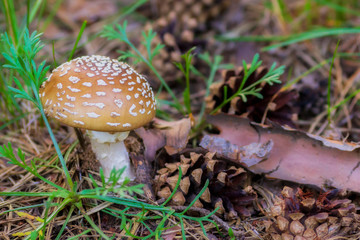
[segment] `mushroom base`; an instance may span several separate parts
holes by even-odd
[[[130,161],[127,150],[125,146],[124,141],[130,132],[122,132],[114,133],[91,131],[87,131],[91,141],[92,149],[101,165],[103,171],[106,178],[109,178],[112,168],[119,169],[126,167],[125,171],[124,171],[120,180],[121,181],[127,177],[132,180],[136,179],[135,178],[135,173]]]

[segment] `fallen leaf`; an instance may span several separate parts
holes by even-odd
[[[219,114],[214,116],[208,116],[207,121],[219,129],[220,134],[214,136],[222,138],[239,147],[253,143],[258,143],[262,144],[272,140],[273,142],[273,147],[267,159],[249,167],[248,169],[257,174],[264,174],[268,177],[280,179],[306,184],[312,184],[323,188],[329,186],[342,189],[348,189],[356,192],[360,192],[360,161],[360,145],[329,140],[303,132],[291,129],[287,129],[277,126],[261,126],[251,122],[247,119],[223,114]]]
[[[145,146],[145,157],[148,161],[152,161],[155,159],[156,151],[163,147],[164,147],[168,154],[171,155],[175,154],[185,148],[188,141],[189,133],[191,129],[191,122],[189,118],[185,118],[180,120],[171,122],[167,122],[159,119],[154,119],[154,128],[149,129],[139,128],[135,130],[136,134],[143,139],[143,142]]]
[[[170,228],[165,230],[162,235],[161,237],[165,240],[171,240],[176,239],[176,235],[179,234],[181,234],[181,227],[179,226],[174,226]]]

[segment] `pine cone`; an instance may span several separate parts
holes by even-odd
[[[289,187],[284,187],[279,198],[274,200],[274,205],[270,207],[270,214],[274,220],[272,224],[268,224],[266,231],[270,234],[273,239],[293,239],[295,236],[298,239],[327,239],[342,236],[348,236],[360,232],[360,215],[357,214],[355,206],[350,199],[344,198],[342,192],[338,190],[334,190],[321,194],[317,198],[311,193],[305,193],[300,189],[295,190]]]
[[[157,6],[158,14],[159,18],[155,21],[154,26],[161,31],[167,28],[173,28],[173,34],[179,37],[186,35],[185,31],[189,30],[193,34],[207,31],[211,27],[207,25],[211,20],[220,15],[220,13],[226,9],[229,5],[231,1],[229,0],[203,0],[199,1],[189,0],[180,1],[172,0],[163,0],[161,1],[157,1]]]
[[[253,96],[247,96],[247,102],[242,101],[241,97],[236,97],[230,102],[222,107],[219,111],[226,113],[245,116],[256,122],[261,122],[264,115],[267,109],[266,118],[272,121],[285,125],[294,126],[293,120],[297,118],[296,109],[291,106],[289,103],[297,98],[297,94],[294,90],[290,91],[279,91],[282,85],[278,84],[270,85],[262,83],[260,93],[263,97],[263,99]],[[241,67],[237,70],[227,70],[223,71],[223,81],[212,84],[210,88],[210,95],[206,98],[207,106],[207,111],[210,112],[220,105],[224,100],[224,88],[227,87],[227,97],[232,96],[237,91],[241,84],[244,75],[243,68]],[[260,67],[250,75],[243,87],[244,88],[254,83],[263,77],[268,72],[267,68]]]
[[[160,74],[170,85],[176,83],[176,80],[182,77],[183,75],[172,62],[181,62],[181,55],[188,51],[192,47],[196,46],[196,51],[200,52],[207,46],[207,41],[202,39],[196,38],[196,36],[203,32],[205,32],[210,28],[205,24],[209,23],[209,20],[215,17],[229,5],[230,0],[204,0],[200,1],[186,0],[183,1],[167,0],[156,1],[157,16],[153,23],[147,25],[146,28],[151,28],[158,33],[158,37],[154,41],[165,45],[158,56],[154,57],[153,64]],[[195,57],[192,64],[198,66],[202,63]],[[141,51],[146,55],[146,50],[144,46]]]
[[[178,167],[182,169],[182,175],[180,185],[172,199],[172,204],[177,205],[187,205],[192,202],[199,193],[208,179],[209,183],[207,188],[195,203],[194,207],[206,208],[212,210],[219,207],[217,214],[227,219],[234,219],[240,217],[251,216],[253,210],[251,206],[257,195],[250,186],[246,186],[245,182],[248,176],[247,172],[242,168],[235,167],[222,160],[219,160],[214,157],[215,153],[207,152],[206,154],[192,152],[178,156],[173,158],[174,162],[170,162],[164,163],[164,167],[158,170],[155,179],[155,191],[158,197],[167,199],[175,187],[179,177]],[[171,157],[166,157],[167,161]]]

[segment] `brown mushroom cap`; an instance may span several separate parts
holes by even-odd
[[[154,95],[152,90],[145,78],[139,74],[127,64],[108,57],[94,55],[80,57],[65,63],[56,68],[49,77],[42,85],[40,89],[40,97],[46,114],[57,119],[61,122],[70,126],[98,131],[111,132],[115,132],[128,131],[142,126],[150,121],[154,117],[156,109]]]

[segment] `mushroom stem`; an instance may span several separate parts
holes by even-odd
[[[131,180],[135,179],[135,175],[133,167],[131,165],[128,153],[124,143],[124,141],[130,132],[118,132],[114,133],[94,131],[87,131],[90,138],[91,142],[92,149],[100,163],[106,178],[109,178],[112,168],[120,169],[126,166],[124,173],[122,174],[121,181],[126,177],[130,178]]]

